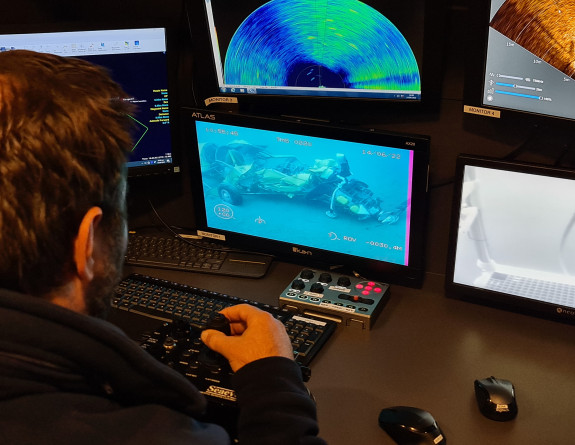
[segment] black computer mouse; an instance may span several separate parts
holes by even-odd
[[[518,413],[517,403],[515,395],[515,389],[513,385],[510,381],[493,377],[494,376],[479,380],[475,380],[474,385],[476,398],[480,412],[486,417],[492,420],[501,421],[506,421],[514,419]]]
[[[406,406],[396,406],[382,409],[379,416],[379,425],[397,444],[404,445],[433,445],[446,444],[446,439],[434,418],[429,412],[418,408]]]

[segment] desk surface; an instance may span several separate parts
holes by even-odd
[[[568,325],[450,299],[443,295],[443,275],[427,275],[423,289],[415,289],[393,286],[390,300],[370,331],[340,326],[330,341],[311,364],[312,376],[308,385],[317,400],[320,434],[330,445],[365,444],[391,444],[395,443],[378,426],[377,419],[381,408],[397,405],[409,405],[429,410],[440,424],[449,444],[480,445],[500,443],[508,445],[543,444],[564,444],[574,441],[570,432],[575,412],[575,326]],[[279,295],[300,271],[300,266],[284,263],[274,263],[264,279],[247,279],[129,267],[126,272],[135,271],[271,304],[277,304]],[[508,422],[496,422],[484,418],[477,409],[473,387],[473,380],[493,376],[513,381],[516,389],[519,414],[515,420]]]

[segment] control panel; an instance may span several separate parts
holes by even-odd
[[[313,269],[303,269],[292,281],[282,293],[279,298],[280,306],[287,309],[309,315],[313,315],[334,320],[339,322],[346,326],[359,326],[363,329],[370,329],[390,297],[390,286],[384,283],[380,283],[353,276]]]
[[[231,435],[235,435],[235,429],[238,413],[235,392],[232,385],[232,377],[233,373],[226,359],[219,354],[207,348],[200,339],[201,330],[182,320],[160,324],[154,331],[145,333],[140,342],[141,347],[157,359],[182,374],[197,387],[199,391],[205,395],[207,402],[206,412],[200,420],[219,424],[224,427]],[[229,334],[229,324],[224,316],[217,313],[208,323],[207,327]]]

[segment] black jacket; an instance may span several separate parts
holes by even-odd
[[[231,442],[226,432],[217,425],[201,423],[194,419],[205,409],[205,399],[192,384],[173,370],[159,363],[115,326],[103,320],[85,316],[36,298],[0,289],[0,443],[13,445],[32,444],[84,445],[99,444],[122,445],[227,444]],[[317,437],[318,430],[315,414],[315,405],[308,395],[296,364],[288,359],[277,357],[257,361],[243,367],[234,377],[240,409],[239,432],[241,445],[264,444],[326,444]]]

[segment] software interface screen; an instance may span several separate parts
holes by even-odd
[[[225,0],[205,0],[207,16],[220,91],[224,93],[336,96],[417,100],[421,98],[421,66],[424,20],[424,2],[420,0],[401,2],[338,0],[318,2],[314,0],[250,0],[234,3],[233,9]]]
[[[137,106],[137,111],[133,117],[134,123],[134,143],[128,164],[131,167],[172,163],[171,135],[169,125],[168,86],[166,55],[166,37],[164,28],[146,28],[144,29],[129,29],[71,32],[18,34],[14,35],[0,35],[0,51],[23,49],[59,55],[65,57],[78,57],[107,68],[112,78],[121,85],[130,96],[129,100]]]
[[[197,121],[196,126],[208,227],[309,247],[404,265],[408,265],[413,161],[413,152],[408,150],[249,128]]]
[[[575,6],[574,2],[545,0],[535,2],[524,0],[515,1],[492,0],[491,5],[487,59],[482,102],[486,105],[566,118],[575,119],[575,56],[572,49],[575,44]]]
[[[572,229],[575,222],[575,205],[572,198],[575,193],[575,180],[473,166],[466,166],[462,191],[454,277],[454,282],[522,297],[575,307],[575,258],[572,254],[575,250],[575,234]]]

